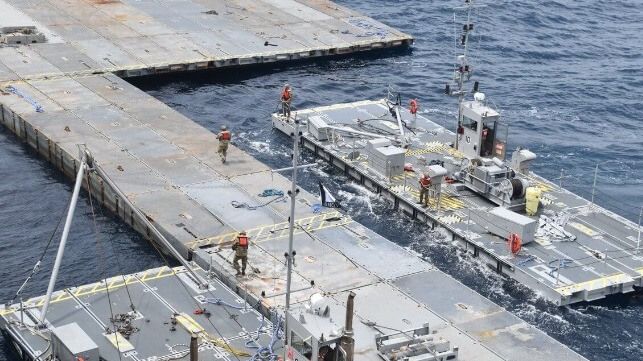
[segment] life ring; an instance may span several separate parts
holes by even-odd
[[[513,254],[517,254],[521,249],[522,245],[522,241],[518,235],[512,232],[509,236],[508,241],[511,253]]]
[[[410,107],[409,109],[410,113],[414,115],[417,114],[418,108],[418,104],[416,99],[412,99],[410,102]]]

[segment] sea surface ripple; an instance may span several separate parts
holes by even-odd
[[[553,181],[563,172],[563,186],[587,198],[591,193],[594,168],[598,163],[597,203],[637,223],[643,200],[641,171],[643,160],[643,40],[643,1],[477,1],[485,6],[475,13],[475,34],[469,54],[482,90],[500,110],[502,119],[510,125],[510,150],[520,145],[539,154],[533,170]],[[133,80],[137,86],[214,132],[225,122],[235,134],[235,144],[271,167],[288,166],[291,142],[270,127],[269,114],[275,110],[281,86],[288,81],[294,88],[297,109],[384,97],[388,83],[397,84],[405,100],[416,96],[424,113],[437,122],[454,128],[455,100],[442,95],[444,84],[450,80],[453,60],[453,9],[460,1],[424,1],[342,0],[336,1],[416,37],[413,49],[292,64]],[[344,198],[348,211],[360,222],[401,245],[413,250],[442,270],[556,338],[590,360],[643,360],[643,300],[640,294],[613,297],[589,304],[556,308],[516,282],[502,278],[456,248],[451,242],[392,210],[389,204],[330,167],[303,171],[301,187],[314,192],[319,178]],[[0,300],[10,299],[30,271],[65,208],[73,184],[4,128],[0,128],[0,258]],[[80,201],[57,288],[92,282],[104,277],[159,266],[164,263],[147,242],[110,213],[94,207],[100,239],[96,241],[90,201],[84,193]],[[44,293],[55,250],[50,248],[41,270],[25,292],[28,297]],[[0,339],[0,361],[17,359],[5,341]],[[303,154],[304,163],[316,160],[311,154]]]

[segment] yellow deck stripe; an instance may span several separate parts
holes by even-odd
[[[619,284],[627,282],[631,282],[633,279],[632,277],[624,273],[619,273],[583,282],[556,288],[555,291],[563,295],[570,295],[576,292],[584,290],[590,290],[602,289],[610,285]]]
[[[77,289],[74,293],[74,296],[79,297],[99,292],[105,292],[107,289],[102,281],[98,283],[82,286]],[[170,269],[166,267],[162,267],[153,277],[147,277],[150,271],[147,271],[141,279],[145,281],[150,281],[163,278],[174,275],[175,269]],[[72,299],[71,295],[70,295],[65,292],[61,292],[60,295],[51,301],[52,304]],[[18,308],[11,308],[0,311],[0,317],[16,311]],[[109,287],[109,291],[123,287],[126,283],[120,283]],[[44,297],[41,296],[35,306],[40,307],[44,304]],[[139,283],[139,280],[130,275],[129,279],[132,281],[127,284],[132,284]],[[28,305],[32,303],[34,299],[33,298],[26,301],[25,304]]]
[[[288,228],[289,222],[280,222],[280,223],[265,225],[247,230],[249,236],[253,238],[253,242],[263,242],[269,240],[279,239],[285,237],[289,234]],[[298,219],[294,222],[300,226],[306,223],[306,231],[313,228],[317,230],[348,224],[354,221],[351,220],[342,222],[327,223],[325,219],[341,216],[340,211],[332,211]],[[238,235],[237,231],[225,234],[202,239],[198,239],[187,243],[186,245],[191,248],[199,247],[214,244],[219,245],[229,241],[230,243]],[[295,234],[299,234],[303,232],[299,227],[295,230]],[[265,231],[269,231],[263,238],[258,236]]]

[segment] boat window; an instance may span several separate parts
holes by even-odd
[[[312,355],[312,347],[308,342],[298,335],[293,331],[291,331],[291,338],[292,346],[298,353],[307,357],[313,356]],[[310,340],[309,338],[308,341]]]
[[[468,117],[463,115],[461,125],[474,131],[478,130],[477,129],[477,122],[472,119]]]

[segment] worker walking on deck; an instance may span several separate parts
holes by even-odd
[[[245,276],[245,272],[247,264],[248,244],[248,238],[245,231],[239,233],[231,248],[235,251],[235,256],[233,260],[233,265],[236,271],[236,275],[241,275]]]
[[[231,139],[231,133],[227,130],[227,126],[226,125],[222,125],[221,127],[221,131],[218,135],[219,144],[218,153],[221,158],[222,163],[225,163],[226,159],[228,146]]]
[[[289,84],[285,84],[281,97],[282,108],[284,117],[290,118],[291,108],[292,94],[292,90]]]
[[[424,203],[425,208],[426,207],[428,206],[429,198],[429,188],[431,184],[430,176],[426,173],[425,172],[419,180],[420,194],[420,199],[418,203],[420,204]]]

